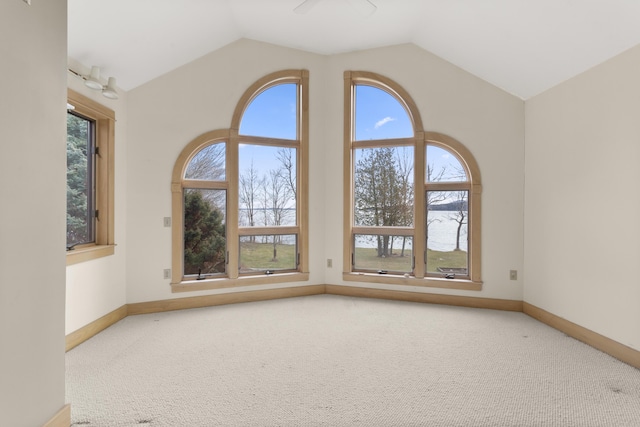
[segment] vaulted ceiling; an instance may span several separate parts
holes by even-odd
[[[105,75],[117,76],[119,87],[129,90],[241,38],[246,38],[322,54],[333,54],[411,42],[520,98],[527,99],[640,43],[640,1],[634,0],[369,0],[377,7],[372,15],[361,5],[368,0],[313,0],[313,6],[304,15],[293,11],[303,0],[68,0],[68,55],[85,66],[101,66]]]

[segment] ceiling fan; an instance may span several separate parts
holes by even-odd
[[[363,15],[368,16],[372,14],[377,10],[377,6],[369,0],[345,0],[350,4],[360,13]],[[305,14],[309,12],[315,5],[322,0],[305,0],[292,10],[296,13],[301,14]]]

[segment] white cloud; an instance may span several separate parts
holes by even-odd
[[[374,128],[377,129],[389,122],[397,120],[394,118],[390,117],[386,117],[381,120],[380,120],[375,124]]]

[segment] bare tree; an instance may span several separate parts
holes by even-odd
[[[295,151],[294,149],[286,148],[281,148],[277,150],[276,158],[281,162],[281,174],[292,195],[293,200],[297,200],[296,177],[296,167],[295,160],[292,155]]]
[[[429,234],[429,226],[435,222],[440,222],[441,220],[430,215],[429,216],[430,207],[446,200],[446,193],[441,191],[427,191],[426,195],[427,215],[427,241]],[[426,171],[427,177],[427,182],[437,182],[441,180],[446,173],[446,166],[441,167],[440,170],[436,171],[434,165],[428,162]]]
[[[200,150],[190,161],[185,172],[185,179],[217,181],[224,180],[225,172],[225,144],[220,143],[207,146]]]
[[[266,176],[263,176],[259,182],[259,187],[258,198],[260,205],[261,218],[262,220],[261,222],[263,226],[268,226],[271,224],[270,211],[270,198]]]
[[[463,225],[467,224],[468,209],[468,205],[467,201],[468,197],[468,191],[457,191],[452,193],[456,206],[456,211],[449,218],[457,223],[456,240],[456,244],[455,251],[460,251],[460,241],[461,233]]]
[[[276,226],[282,225],[286,222],[289,212],[288,208],[293,195],[290,189],[286,183],[286,177],[283,173],[283,169],[271,169],[265,183],[265,201],[268,201],[269,214],[271,225]],[[277,244],[281,242],[278,235],[273,235],[273,261],[277,261]]]
[[[249,168],[240,175],[239,184],[239,200],[242,207],[242,215],[245,217],[246,221],[245,225],[252,227],[256,225],[257,220],[256,205],[258,200],[261,182],[264,178],[260,179],[258,176],[258,172],[252,160]],[[255,236],[250,236],[250,242],[255,242]]]
[[[409,226],[413,225],[414,189],[412,177],[414,169],[413,156],[413,152],[406,147],[402,147],[401,151],[397,151],[397,173],[399,181],[398,202],[398,206],[399,218],[398,225],[405,226]],[[403,236],[400,256],[404,258],[407,237]],[[390,251],[393,253],[393,246]],[[392,239],[392,246],[394,239]]]
[[[225,143],[217,143],[205,147],[198,152],[190,161],[185,172],[185,178],[194,180],[221,181],[225,179]],[[221,210],[224,214],[226,210],[226,191],[215,190],[202,192],[202,196],[207,202]]]

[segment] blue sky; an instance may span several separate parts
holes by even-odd
[[[249,105],[244,112],[239,131],[241,135],[259,136],[291,140],[295,140],[297,136],[297,84],[281,84],[267,89],[258,95]],[[253,167],[258,170],[260,175],[265,174],[271,169],[276,169],[279,165],[275,157],[278,149],[273,147],[241,144],[239,148],[239,170],[241,174],[249,169],[253,160]]]
[[[296,109],[297,97],[297,85],[292,83],[290,84],[282,84],[269,88],[258,95],[249,105],[244,112],[239,131],[241,135],[260,136],[284,139],[295,140],[297,133]]]
[[[376,140],[390,138],[404,138],[413,136],[413,125],[409,115],[401,103],[390,94],[378,88],[359,84],[356,88],[355,140],[359,141],[366,140]],[[442,180],[453,181],[460,181],[458,170],[462,167],[457,158],[452,154],[445,150],[435,146],[427,146],[427,163],[431,165],[434,172],[438,173],[444,168],[445,172],[442,176]]]
[[[434,176],[439,175],[444,167],[444,172],[441,176],[440,181],[457,182],[466,180],[466,173],[463,178],[459,172],[464,170],[459,160],[452,154],[448,151],[436,146],[428,145],[426,155],[428,164],[432,166]]]
[[[378,88],[359,84],[356,88],[356,95],[355,106],[356,110],[355,119],[355,140],[375,140],[391,138],[400,138],[413,137],[413,126],[409,116],[403,106],[390,94]]]
[[[376,87],[365,85],[356,85],[355,140],[377,140],[391,138],[404,138],[413,136],[413,125],[409,115],[402,104],[389,93]],[[262,136],[295,141],[297,133],[297,84],[287,83],[271,87],[261,93],[249,104],[244,113],[240,128],[240,135]],[[255,168],[261,173],[267,173],[269,169],[279,167],[274,155],[278,148],[241,144],[240,149],[240,174],[249,169],[252,159]],[[454,180],[452,173],[460,167],[460,163],[453,154],[434,146],[428,146],[427,151],[427,162],[433,166],[436,172],[445,167],[450,180]]]

